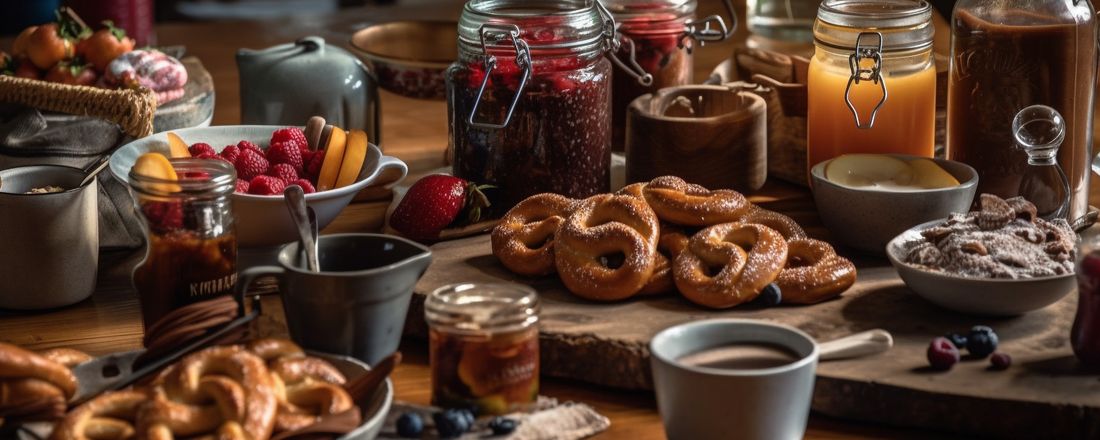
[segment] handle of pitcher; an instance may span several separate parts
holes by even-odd
[[[246,269],[240,272],[237,283],[237,297],[242,303],[249,289],[256,279],[264,276],[273,275],[280,279],[285,273],[285,269],[277,266],[258,266]]]
[[[397,169],[401,175],[392,181],[385,184],[386,187],[391,187],[402,181],[408,174],[408,167],[406,163],[395,157],[385,155],[380,158],[378,168],[380,174],[383,170],[390,169]]]

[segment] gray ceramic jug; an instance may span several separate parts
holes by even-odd
[[[364,64],[346,50],[325,43],[323,38],[312,36],[291,43],[260,50],[240,49],[236,56],[240,79],[241,122],[246,125],[284,125],[301,126],[312,116],[322,116],[330,123],[346,129],[361,129],[367,132],[372,143],[381,145],[380,103],[376,79]]]

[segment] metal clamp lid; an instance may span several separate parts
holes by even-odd
[[[709,42],[718,42],[723,41],[731,37],[735,31],[738,25],[738,19],[731,0],[722,0],[731,19],[729,27],[722,17],[716,14],[705,17],[700,20],[689,20],[686,24],[686,29],[683,37],[698,41],[702,46]],[[680,47],[684,47],[683,39],[681,38]],[[712,25],[717,26],[717,29],[712,28]]]
[[[520,31],[518,25],[491,24],[483,24],[479,31],[484,59],[484,66],[485,72],[479,90],[468,118],[469,126],[485,129],[500,129],[506,127],[509,123],[517,106],[524,89],[531,75],[532,65],[530,50],[527,42],[519,37]],[[515,58],[517,66],[523,69],[522,77],[502,123],[496,123],[475,121],[476,115],[491,74],[497,63],[496,55],[490,55],[487,46],[498,45],[506,38],[510,38],[516,54]]]
[[[846,86],[844,98],[855,119],[856,126],[860,129],[869,129],[873,127],[878,113],[888,98],[888,93],[885,81],[881,74],[883,38],[882,34],[878,32],[861,32],[856,39],[856,49],[849,57],[849,63],[851,74]],[[866,126],[862,123],[858,110],[850,99],[850,94],[853,84],[857,85],[862,81],[870,81],[880,86],[883,95],[872,111]],[[877,45],[863,45],[864,36],[869,37],[878,37]],[[874,63],[870,69],[861,68],[861,61],[866,58],[872,59]]]
[[[616,23],[613,16],[610,12],[603,4],[601,0],[594,0],[594,3],[599,13],[604,19],[604,27],[605,49],[611,61],[630,75],[637,80],[640,85],[648,87],[653,84],[653,76],[642,68],[637,61],[635,54],[635,46],[632,40],[624,37],[618,32]],[[627,42],[629,49],[629,57],[626,63],[619,59],[617,53],[620,49],[623,41]]]

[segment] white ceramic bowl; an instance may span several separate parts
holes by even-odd
[[[886,249],[888,257],[907,286],[921,297],[944,308],[971,314],[997,316],[1014,316],[1041,309],[1054,303],[1076,288],[1076,279],[1073,274],[1025,279],[986,279],[957,276],[912,265],[903,262],[905,243],[921,239],[920,231],[940,224],[946,220],[936,220],[918,225],[904,232],[889,242]]]
[[[263,196],[247,194],[232,194],[233,209],[236,220],[238,245],[243,248],[261,247],[278,245],[298,239],[298,233],[282,196]],[[396,158],[383,155],[378,147],[371,144],[359,178],[354,184],[341,188],[305,195],[306,203],[316,211],[319,228],[324,229],[350,203],[357,193],[376,181],[385,168],[399,169],[402,179],[407,173],[407,164]],[[201,142],[209,144],[218,152],[227,145],[235,145],[242,140],[251,141],[261,148],[267,148],[272,133],[283,126],[215,126],[174,130],[188,144]],[[124,182],[128,182],[130,169],[140,155],[152,151],[167,153],[167,133],[157,133],[122,146],[110,159],[110,168],[115,177]]]
[[[977,190],[978,174],[973,168],[960,162],[941,159],[932,160],[959,181],[960,185],[948,188],[919,190],[902,192],[881,190],[870,188],[854,188],[840,185],[826,179],[824,170],[830,161],[820,162],[811,169],[813,195],[820,217],[834,240],[846,246],[871,255],[882,256],[886,245],[892,238],[909,228],[925,222],[946,217],[953,212],[968,212]],[[905,159],[915,159],[916,156],[893,154],[889,156]]]

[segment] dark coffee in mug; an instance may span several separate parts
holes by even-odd
[[[749,369],[763,369],[783,366],[801,359],[793,350],[777,344],[759,343],[735,343],[706,349],[689,354],[677,359],[677,363],[688,366],[718,369],[742,370]]]

